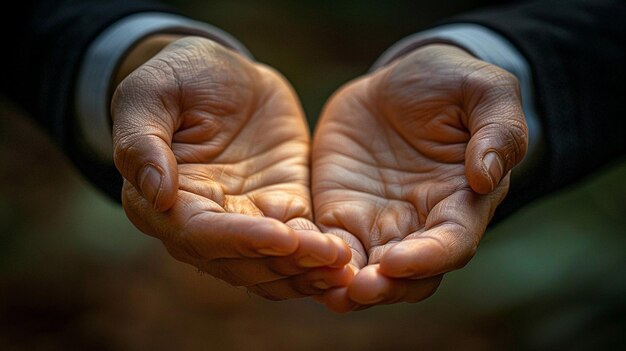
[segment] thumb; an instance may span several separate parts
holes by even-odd
[[[503,94],[501,89],[498,93],[485,95],[472,110],[469,117],[469,127],[471,135],[465,154],[465,162],[466,176],[472,189],[478,193],[485,194],[492,192],[513,167],[520,163],[526,154],[528,142],[528,130],[523,113],[517,88]]]
[[[162,212],[167,210],[175,203],[178,186],[177,162],[171,148],[171,141],[174,127],[171,115],[163,105],[158,98],[154,99],[149,97],[152,94],[129,94],[123,89],[118,88],[113,98],[112,105],[114,153],[114,162],[121,175],[134,186],[137,190],[157,211]]]

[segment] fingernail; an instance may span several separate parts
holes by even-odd
[[[364,304],[375,304],[380,302],[384,300],[386,296],[382,295],[377,295],[373,297],[372,298],[359,301],[359,303]]]
[[[275,248],[260,248],[256,251],[263,255],[274,256],[283,256],[289,254],[289,252],[286,252],[278,250]]]
[[[504,172],[504,166],[503,162],[500,157],[496,152],[491,151],[486,154],[483,158],[483,162],[484,166],[488,173],[492,184],[491,189],[493,190],[497,186],[501,179]]]
[[[312,255],[308,255],[298,259],[298,264],[303,267],[309,268],[319,266],[324,264],[323,260],[319,258]]]
[[[140,190],[143,196],[155,207],[162,188],[163,175],[156,167],[151,164],[147,164],[142,170],[140,175],[139,184]]]
[[[321,280],[320,281],[316,281],[312,283],[312,286],[317,289],[324,290],[326,290],[330,288],[330,285],[325,282],[326,281]]]

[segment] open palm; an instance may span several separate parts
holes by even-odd
[[[129,217],[139,229],[162,240],[172,255],[234,285],[243,286],[267,298],[278,299],[317,294],[330,287],[344,285],[352,273],[343,267],[349,260],[349,250],[341,240],[321,234],[312,222],[309,185],[309,142],[308,131],[297,97],[287,82],[272,69],[252,62],[206,39],[187,38],[175,42],[126,78],[118,88],[113,101],[114,135],[117,167],[126,179],[123,191],[123,205]]]
[[[465,265],[473,255],[496,207],[503,199],[508,188],[508,170],[520,161],[525,151],[526,131],[515,79],[506,72],[478,60],[458,48],[434,45],[419,50],[387,67],[353,82],[340,90],[327,104],[315,134],[313,150],[313,198],[317,224],[321,229],[343,238],[352,248],[351,266],[357,274],[348,287],[330,290],[322,299],[331,309],[340,311],[402,301],[414,302],[425,298],[437,290],[442,274]]]

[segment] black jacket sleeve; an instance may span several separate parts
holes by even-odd
[[[98,1],[76,0],[52,0],[36,1],[26,0],[21,5],[22,11],[1,11],[0,18],[3,27],[4,47],[1,57],[3,70],[0,93],[15,102],[36,120],[55,140],[84,175],[93,183],[113,198],[120,200],[121,176],[111,164],[99,164],[92,155],[87,154],[88,148],[82,147],[83,142],[77,132],[74,113],[74,93],[76,78],[85,52],[97,35],[116,20],[134,13],[146,11],[172,12],[169,8],[147,1],[123,0]]]
[[[563,0],[559,1],[539,1],[469,13],[453,19],[449,22],[476,23],[487,27],[505,36],[520,50],[530,63],[533,74],[534,88],[545,139],[544,151],[538,165],[529,173],[516,178],[506,199],[498,210],[496,218],[502,218],[532,200],[574,182],[626,154],[626,73],[626,2],[613,0]]]

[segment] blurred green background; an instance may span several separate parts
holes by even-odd
[[[421,303],[384,306],[345,315],[335,315],[309,299],[271,303],[231,287],[169,257],[158,241],[139,233],[127,220],[121,208],[101,195],[77,173],[63,155],[38,128],[8,101],[0,102],[0,334],[0,350],[230,350],[310,350],[329,349],[358,350],[409,349],[442,350],[477,350],[556,349],[583,350],[624,345],[626,274],[626,161],[617,162],[581,183],[530,205],[488,232],[475,258],[464,269],[447,275],[436,295]],[[402,37],[449,16],[483,5],[485,1],[356,1],[218,0],[214,1],[169,1],[184,13],[223,28],[244,42],[259,60],[279,68],[300,94],[311,127],[328,96],[340,85],[364,73],[383,50]]]

